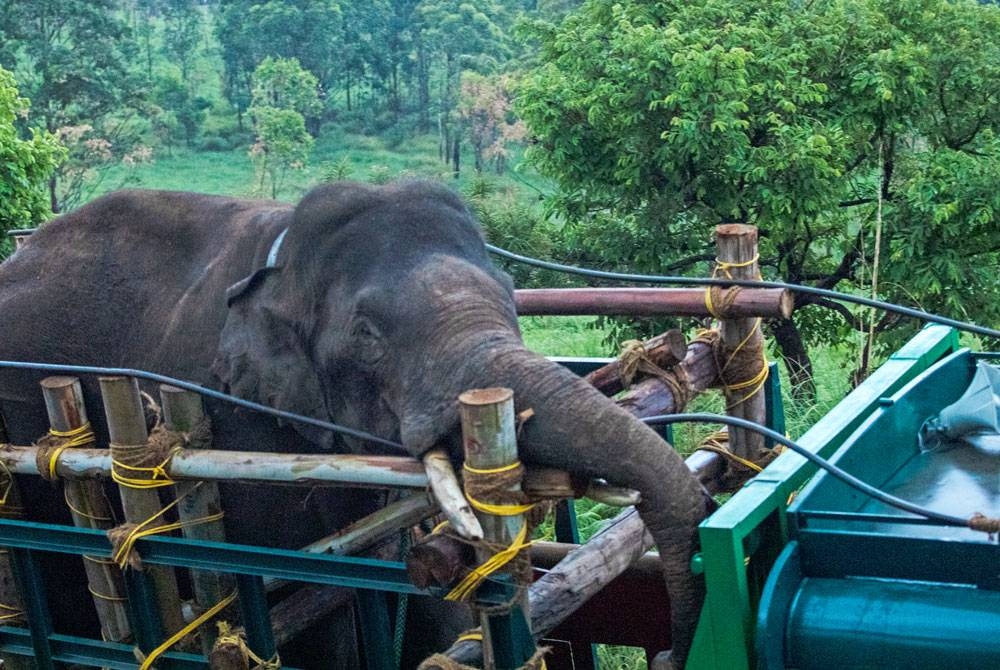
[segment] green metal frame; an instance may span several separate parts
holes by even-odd
[[[704,573],[706,584],[706,599],[687,666],[688,670],[748,670],[755,666],[754,636],[757,606],[764,580],[788,539],[788,525],[785,513],[790,498],[816,472],[816,467],[797,454],[788,452],[783,454],[730,499],[700,526],[701,553],[693,560],[693,568]],[[797,441],[804,447],[825,457],[829,457],[878,406],[880,399],[893,393],[944,356],[958,349],[958,335],[953,329],[932,325],[926,327]]]
[[[383,640],[390,639],[384,593],[440,595],[444,594],[415,588],[409,581],[404,563],[396,562],[165,537],[151,536],[138,540],[135,548],[144,563],[231,573],[236,575],[249,647],[262,658],[273,657],[274,649],[262,577],[358,588],[366,640],[373,649],[384,649]],[[103,531],[40,523],[0,519],[0,545],[10,550],[30,628],[0,627],[0,652],[32,656],[40,670],[48,670],[64,663],[128,670],[134,670],[136,664],[132,646],[58,634],[52,631],[44,583],[35,554],[40,551],[110,558],[113,549]],[[130,617],[140,649],[147,653],[164,640],[147,580],[142,572],[126,570],[126,584],[130,605]],[[198,655],[168,651],[156,665],[160,667],[182,670],[205,667],[206,659]],[[514,591],[512,586],[491,580],[480,587],[477,596],[481,602],[497,604],[509,601]],[[366,654],[370,670],[383,669],[384,653]],[[517,649],[524,641],[516,638],[500,641]]]

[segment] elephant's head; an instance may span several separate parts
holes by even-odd
[[[638,489],[643,496],[639,511],[660,549],[673,610],[674,658],[685,658],[701,603],[702,589],[688,567],[706,505],[700,486],[679,457],[655,433],[571,373],[524,348],[517,325],[511,281],[492,266],[474,218],[459,199],[441,186],[418,182],[379,187],[350,184],[325,185],[309,193],[296,208],[274,267],[262,269],[230,291],[230,309],[215,370],[237,395],[367,430],[401,442],[409,453],[418,457],[435,445],[459,446],[457,396],[467,389],[494,386],[512,387],[518,409],[532,408],[535,416],[525,424],[519,443],[522,460]],[[331,446],[327,435],[309,432],[305,435],[322,446]]]

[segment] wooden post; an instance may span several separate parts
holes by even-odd
[[[83,558],[90,589],[101,626],[103,638],[111,642],[125,642],[131,637],[131,631],[127,616],[125,593],[121,572],[114,563],[104,558],[85,556]],[[52,376],[42,380],[41,384],[49,421],[53,431],[68,432],[83,426],[89,421],[84,403],[81,384],[77,378],[65,376]],[[106,530],[114,526],[114,519],[100,480],[67,480],[63,482],[65,499],[76,527]]]
[[[465,458],[467,466],[480,470],[493,470],[518,462],[513,396],[513,391],[504,387],[467,391],[459,396]],[[496,638],[498,617],[480,613],[480,618],[484,639],[484,669],[489,670],[496,667],[512,668],[522,666],[535,651],[530,631],[530,614],[526,595],[522,594],[514,601],[510,615],[512,625],[517,626],[521,622],[523,630],[508,630],[509,639],[502,641]],[[527,522],[523,515],[511,516],[499,516],[476,510],[483,529],[485,540],[493,544],[509,546]],[[477,560],[483,562],[491,556],[477,552]],[[510,491],[520,491],[519,481],[510,487]],[[499,504],[504,501],[485,499],[483,503]]]
[[[189,433],[206,420],[201,397],[195,393],[167,385],[160,385],[160,394],[164,425],[168,430]],[[181,521],[196,521],[222,512],[218,483],[204,481],[200,482],[186,481],[176,484],[177,496],[182,499],[178,506],[178,513]],[[196,602],[201,612],[214,606],[235,590],[235,582],[231,575],[192,569],[191,575]],[[224,522],[220,520],[194,524],[181,529],[185,538],[218,542],[225,542]],[[205,626],[202,631],[201,641],[205,652],[210,653],[215,637],[214,626]]]
[[[138,445],[147,443],[148,434],[137,382],[133,377],[101,377],[99,381],[103,398],[111,444]],[[175,633],[184,626],[176,578],[173,570],[167,567],[150,565],[144,568],[150,576],[156,594],[157,606],[163,631],[167,635]],[[159,496],[156,489],[140,489],[119,485],[126,520],[130,523],[141,524],[161,511]]]
[[[723,278],[744,279],[755,279],[759,277],[759,271],[756,227],[742,224],[728,224],[715,227],[718,252],[718,259],[727,269],[719,275]],[[747,350],[754,351],[764,346],[758,318],[722,319],[720,328],[723,347],[726,352],[732,352],[742,345],[741,354]],[[742,388],[726,394],[727,414],[763,424],[765,420],[765,401],[763,392],[754,388]],[[736,455],[754,461],[758,460],[765,449],[764,438],[758,433],[732,427],[729,431],[729,448]],[[741,379],[729,379],[730,384],[747,380]]]

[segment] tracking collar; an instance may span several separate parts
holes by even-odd
[[[285,228],[276,238],[272,244],[267,257],[265,267],[268,268],[273,268],[277,267],[277,262],[278,254],[289,228]]]

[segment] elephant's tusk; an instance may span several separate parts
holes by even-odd
[[[431,489],[443,512],[455,531],[461,536],[470,540],[481,540],[484,536],[482,527],[466,499],[450,461],[444,449],[431,449],[422,458]]]
[[[639,491],[628,488],[610,485],[606,481],[598,479],[593,479],[589,484],[584,496],[598,502],[612,506],[621,507],[633,506],[641,502],[641,495]]]

